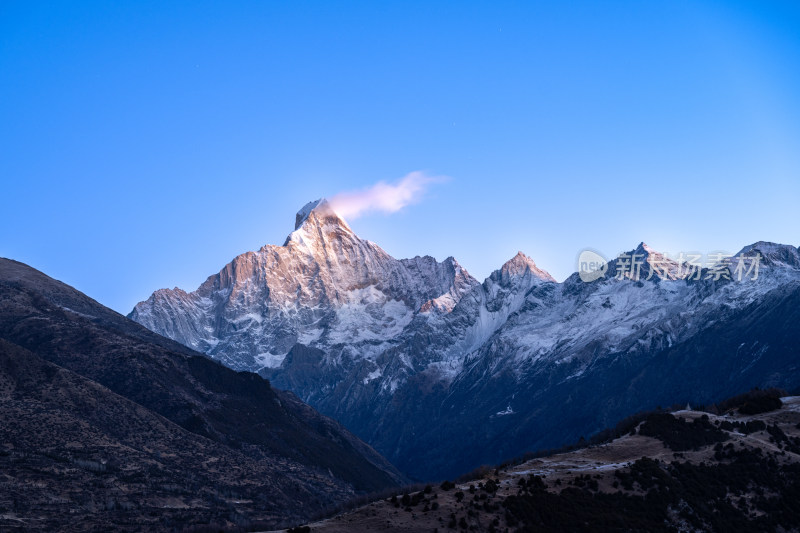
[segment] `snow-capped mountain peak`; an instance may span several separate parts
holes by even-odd
[[[322,198],[308,203],[297,212],[295,222],[295,230],[299,229],[307,223],[338,225],[345,227],[351,231],[349,226],[343,218],[336,213],[331,205],[326,199]]]
[[[502,283],[507,283],[511,278],[524,276],[529,274],[544,281],[555,282],[555,279],[547,272],[537,267],[536,263],[530,257],[519,251],[515,256],[504,264],[499,271],[499,276],[498,280]]]
[[[400,334],[428,302],[427,308],[448,312],[476,282],[452,257],[440,263],[431,257],[396,260],[374,243],[359,238],[324,198],[306,204],[295,216],[295,229],[282,246],[266,245],[257,251],[241,254],[193,292],[161,290],[134,308],[129,317],[190,347],[204,351],[236,369],[276,368],[293,346],[297,344],[328,350],[333,345],[361,346],[358,357],[367,357]]]
[[[327,200],[323,198],[317,200],[309,202],[302,207],[296,214],[295,229],[296,231],[303,224],[313,210],[318,207],[322,204],[327,204]]]
[[[781,265],[788,266],[795,269],[800,269],[800,249],[793,246],[763,241],[759,241],[741,249],[735,256],[754,257],[759,253],[762,265]]]
[[[496,443],[509,443],[502,453],[509,457],[532,447],[558,445],[572,431],[585,431],[588,423],[650,406],[641,400],[661,401],[685,385],[684,391],[701,390],[693,380],[697,372],[710,376],[708,383],[748,386],[742,379],[770,379],[777,375],[796,375],[797,341],[784,333],[795,332],[800,298],[800,254],[795,247],[759,242],[744,248],[743,253],[759,252],[766,267],[750,283],[717,279],[708,268],[687,277],[687,262],[679,263],[643,243],[611,260],[603,280],[586,284],[575,274],[560,284],[520,252],[480,284],[451,257],[441,262],[429,256],[396,260],[372,242],[359,238],[324,200],[316,200],[297,212],[296,227],[283,246],[268,245],[237,257],[195,291],[161,290],[136,306],[130,317],[156,332],[204,352],[234,369],[257,371],[279,388],[289,389],[326,414],[334,416],[416,477],[431,476],[415,464],[438,464],[435,475],[448,476],[457,468],[498,461]],[[490,437],[468,465],[453,458],[464,442],[475,443],[471,429],[478,425]],[[680,381],[663,381],[664,373],[682,371]],[[705,392],[698,400],[712,399],[716,392]],[[552,413],[569,413],[567,421]]]
[[[654,249],[644,242],[640,242],[633,250],[619,254],[615,259],[610,262],[607,278],[615,278],[619,279],[626,278],[636,280],[673,280],[685,277],[690,270],[689,265],[682,261],[677,261]]]
[[[295,230],[287,237],[284,247],[293,242],[297,244],[308,244],[318,241],[328,241],[342,239],[355,240],[366,243],[357,237],[345,220],[336,213],[326,199],[320,199],[307,204],[297,212],[295,220]]]

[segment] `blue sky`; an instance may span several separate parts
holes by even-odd
[[[421,201],[391,215],[375,213],[350,221],[355,231],[398,257],[429,254],[441,259],[453,255],[480,280],[521,249],[560,280],[574,270],[577,253],[586,246],[614,255],[644,241],[665,252],[735,250],[760,239],[800,245],[800,8],[797,3],[675,2],[375,2],[75,2],[49,3],[7,1],[0,3],[0,255],[27,262],[124,314],[158,287],[193,289],[237,254],[268,243],[281,244],[293,227],[294,213],[309,200],[395,180],[419,170],[451,179],[430,185]]]

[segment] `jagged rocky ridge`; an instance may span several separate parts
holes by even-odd
[[[0,258],[0,473],[0,530],[85,531],[163,531],[178,528],[274,527],[291,520],[310,516],[333,503],[403,483],[406,479],[383,458],[335,421],[317,413],[289,392],[277,390],[256,374],[233,371],[197,352],[158,335],[95,302],[79,292],[23,264]]]
[[[258,371],[279,387],[291,390],[320,411],[338,419],[410,475],[422,479],[451,476],[482,463],[493,463],[526,450],[559,445],[589,434],[634,411],[681,399],[709,402],[756,385],[794,387],[800,384],[799,353],[800,253],[796,247],[760,242],[741,250],[762,255],[758,279],[738,282],[701,275],[698,279],[672,279],[680,264],[663,262],[663,257],[642,243],[633,252],[643,259],[639,281],[620,275],[621,259],[611,261],[604,279],[584,284],[576,273],[560,284],[521,252],[480,284],[451,257],[440,263],[430,257],[396,260],[369,241],[361,240],[324,200],[310,203],[298,213],[296,227],[283,246],[264,246],[261,250],[240,255],[196,291],[160,290],[134,308],[130,317],[158,333],[205,352],[234,368]]]

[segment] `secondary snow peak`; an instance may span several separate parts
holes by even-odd
[[[522,276],[529,272],[533,275],[543,280],[555,282],[555,279],[547,272],[539,268],[531,258],[519,250],[516,255],[502,266],[500,270],[500,276],[503,281],[513,277]]]
[[[768,266],[775,265],[779,265],[788,266],[795,269],[800,269],[800,248],[796,248],[790,245],[786,245],[772,242],[763,241],[759,241],[741,249],[735,256],[745,256],[752,257],[758,254],[761,258],[761,263]]]

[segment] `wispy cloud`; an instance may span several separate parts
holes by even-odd
[[[419,202],[430,185],[447,180],[445,176],[430,176],[420,171],[410,173],[394,183],[379,182],[364,190],[339,193],[329,199],[330,206],[342,217],[353,219],[370,212],[394,213],[408,205]]]

